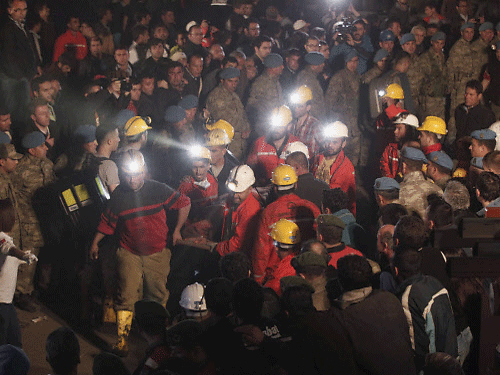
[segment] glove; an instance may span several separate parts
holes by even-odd
[[[32,252],[31,254],[31,250],[27,250],[29,251],[25,251],[25,255],[23,256],[23,260],[29,265],[31,265],[33,263],[38,261],[38,258]]]

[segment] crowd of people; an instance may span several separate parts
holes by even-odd
[[[131,329],[136,329],[149,345],[134,374],[337,374],[478,373],[479,308],[476,297],[486,293],[492,301],[499,291],[496,280],[452,279],[446,270],[449,257],[472,257],[473,242],[462,239],[458,227],[463,219],[498,216],[500,195],[500,7],[496,2],[475,0],[347,2],[244,0],[171,2],[134,0],[85,2],[64,11],[45,1],[8,0],[0,33],[0,327],[1,367],[28,371],[15,307],[32,312],[67,291],[63,274],[75,276],[80,290],[64,295],[79,306],[78,319],[96,326],[96,310],[90,301],[99,301],[98,323],[117,324],[117,342],[94,360],[94,374],[129,373],[119,358],[128,355]],[[47,358],[56,375],[78,373],[79,343],[72,331],[64,327],[47,338]]]

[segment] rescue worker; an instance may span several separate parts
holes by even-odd
[[[145,179],[146,167],[143,155],[138,150],[128,150],[122,154],[119,165],[124,179],[112,194],[107,208],[103,214],[90,249],[90,259],[98,259],[99,243],[106,235],[116,234],[119,240],[119,247],[116,254],[118,277],[117,282],[118,286],[115,307],[117,314],[117,324],[118,340],[113,349],[117,355],[126,356],[128,352],[127,339],[131,328],[134,305],[140,298],[153,300],[165,306],[169,293],[165,286],[170,269],[171,251],[166,247],[169,230],[166,220],[166,211],[178,211],[177,223],[171,237],[174,246],[182,237],[180,231],[188,216],[190,209],[190,199],[184,195],[157,181]]]
[[[247,115],[252,116],[251,121],[255,126],[255,131],[258,137],[266,133],[268,118],[273,109],[282,105],[284,100],[281,86],[279,82],[279,78],[284,68],[282,56],[272,53],[264,58],[265,71],[261,75],[256,78],[251,87],[249,97],[246,106]]]
[[[19,162],[12,177],[17,195],[19,212],[21,212],[21,235],[23,248],[30,249],[34,255],[38,257],[39,251],[44,244],[44,240],[38,218],[35,212],[35,208],[43,203],[34,199],[35,193],[41,188],[46,186],[55,181],[55,176],[53,168],[53,163],[47,157],[47,153],[48,149],[45,143],[46,138],[41,132],[35,131],[24,136],[22,140],[22,145],[26,152]],[[24,307],[27,311],[34,311],[36,308],[34,300],[31,296],[34,289],[34,278],[36,267],[36,263],[31,264],[24,264],[19,267],[18,272],[16,291],[14,298],[14,303],[20,307]]]
[[[325,95],[325,100],[327,104],[327,110],[331,118],[338,119],[347,125],[349,132],[350,141],[346,151],[353,165],[358,166],[361,154],[361,133],[358,124],[360,76],[357,69],[359,57],[354,49],[344,56],[345,68],[334,75],[331,79]],[[366,154],[369,151],[365,150]]]
[[[427,176],[431,178],[437,186],[438,186],[444,191],[448,182],[451,178],[451,174],[453,169],[453,161],[445,152],[441,151],[435,151],[427,155],[428,163],[426,172]]]
[[[454,44],[449,53],[447,63],[448,82],[451,88],[450,103],[450,110],[449,133],[446,139],[447,144],[451,144],[456,140],[455,115],[455,109],[463,100],[463,96],[466,89],[467,82],[474,78],[474,64],[473,62],[475,58],[471,43],[474,37],[474,23],[466,23],[460,27],[462,37]]]
[[[266,276],[270,275],[279,262],[279,257],[273,249],[273,240],[269,235],[269,230],[272,224],[283,218],[293,221],[299,226],[300,232],[304,241],[308,240],[315,237],[314,228],[314,220],[320,213],[319,208],[309,201],[299,198],[295,193],[296,183],[298,179],[294,169],[290,166],[285,164],[275,168],[272,174],[272,179],[273,187],[278,198],[264,209],[260,218],[257,231],[257,237],[254,245],[252,258],[254,277],[261,285],[265,280]]]
[[[420,109],[423,117],[430,116],[437,116],[441,118],[445,118],[445,96],[448,92],[448,75],[443,50],[445,43],[446,35],[439,31],[432,36],[431,41],[431,48],[420,56],[417,63],[419,71],[418,76],[417,86],[420,96]]]
[[[227,68],[222,70],[220,74],[221,82],[215,89],[210,92],[207,99],[206,107],[214,121],[222,120],[226,121],[234,127],[234,136],[231,143],[228,148],[235,156],[239,160],[243,160],[247,150],[247,141],[250,134],[250,126],[242,101],[235,91],[238,85],[240,74],[239,68]]]
[[[263,186],[267,185],[273,171],[279,164],[283,164],[285,159],[283,152],[289,143],[300,140],[289,132],[293,121],[291,110],[284,105],[273,110],[270,121],[267,122],[270,124],[267,136],[262,136],[256,140],[248,156],[247,163],[254,171],[258,186]]]
[[[281,278],[283,277],[296,275],[296,272],[291,263],[292,259],[300,251],[300,241],[301,243],[299,227],[292,221],[283,218],[272,225],[270,235],[273,241],[273,247],[279,259],[279,261],[276,266],[266,278],[264,286],[273,289],[278,295],[281,295],[280,282]]]
[[[219,186],[218,191],[219,196],[220,196],[229,192],[226,187],[226,182],[230,172],[238,164],[234,162],[233,158],[228,155],[228,146],[230,145],[231,141],[227,133],[223,129],[215,128],[208,133],[207,140],[205,144],[211,155],[211,161],[210,172],[215,178]],[[218,121],[224,121],[223,119]]]
[[[218,196],[218,185],[213,175],[209,172],[211,159],[210,151],[207,148],[198,146],[192,146],[189,152],[190,175],[184,177],[179,186],[178,191],[182,194],[190,198],[192,207],[193,208],[190,212],[189,219],[186,225],[191,228],[185,228],[186,231],[191,231],[200,232],[203,237],[207,237],[210,227],[208,219],[209,215],[208,207]],[[193,238],[193,235],[188,236]],[[197,222],[204,222],[199,224]]]
[[[319,120],[311,114],[313,95],[312,91],[307,85],[302,85],[290,95],[290,104],[294,117],[294,122],[292,125],[291,133],[307,146],[309,150],[309,156],[314,157],[319,151],[318,135],[319,129]]]
[[[347,142],[348,134],[348,130],[347,126],[339,121],[336,121],[325,128],[323,132],[323,142],[322,146],[324,151],[317,156],[314,161],[313,168],[314,177],[327,183],[331,189],[336,188],[340,188],[348,195],[349,203],[348,209],[356,216],[356,194],[355,173],[353,165],[344,152]]]
[[[402,112],[394,121],[395,126],[394,133],[395,142],[389,143],[385,149],[380,161],[380,172],[383,177],[397,178],[402,180],[402,175],[400,169],[400,152],[406,143],[412,141],[417,141],[418,134],[417,129],[419,126],[419,122],[417,117],[407,112]]]
[[[347,255],[356,255],[363,256],[362,252],[345,245],[341,240],[343,231],[346,225],[340,218],[332,214],[321,214],[316,218],[317,228],[317,237],[325,246],[330,258],[328,265],[337,268],[337,261],[341,258]]]
[[[132,149],[139,151],[146,145],[148,137],[148,130],[153,129],[149,126],[152,120],[148,117],[134,116],[128,120],[125,124],[124,129],[124,143],[117,152],[120,153]]]
[[[409,212],[413,211],[419,214],[423,218],[428,205],[427,201],[427,197],[431,194],[435,193],[441,196],[443,192],[440,187],[426,179],[422,171],[422,165],[429,163],[423,152],[417,148],[409,147],[404,147],[402,151],[402,171],[404,176],[403,180],[400,184],[400,192],[399,194],[400,204],[406,207]]]
[[[250,257],[261,209],[260,204],[254,196],[252,192],[255,181],[255,177],[251,168],[247,165],[243,165],[235,167],[231,170],[226,183],[226,187],[231,193],[225,205],[222,235],[222,240],[217,244],[216,249],[218,253],[222,256],[232,252],[239,251],[245,253]]]
[[[436,116],[427,116],[421,126],[416,129],[420,132],[418,138],[419,138],[420,146],[424,154],[427,155],[435,151],[440,151],[442,147],[441,143],[443,138],[447,134],[446,124],[444,120]]]
[[[306,86],[312,91],[311,110],[311,115],[318,119],[324,119],[326,114],[324,93],[318,77],[323,71],[325,66],[325,56],[319,52],[309,52],[304,56],[305,68],[297,75],[296,82],[296,87]]]

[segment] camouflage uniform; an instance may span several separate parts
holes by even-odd
[[[361,83],[369,85],[368,84],[371,82],[375,79],[379,77],[383,74],[383,71],[376,65],[373,66],[373,67],[362,75],[361,76]]]
[[[417,62],[418,68],[418,72],[417,87],[419,87],[421,110],[422,119],[429,115],[445,118],[445,97],[448,85],[445,58],[443,54],[438,54],[431,49],[420,56]]]
[[[23,241],[23,248],[27,250],[31,249],[34,254],[38,255],[40,248],[44,245],[44,241],[37,216],[33,207],[37,203],[32,201],[36,192],[41,188],[53,182],[55,178],[52,161],[46,158],[40,158],[27,154],[20,161],[14,173],[13,179],[18,197],[18,205],[21,215],[21,234]],[[36,267],[36,263],[29,265],[20,265],[19,270],[16,290],[21,293],[31,294],[33,290],[33,279]]]
[[[15,219],[14,226],[8,234],[13,238],[13,241],[16,247],[22,249],[20,218],[20,212],[17,200],[15,193],[16,192],[10,176],[6,173],[0,171],[0,199],[9,199],[12,203],[14,207],[15,213]]]
[[[257,134],[261,136],[267,133],[268,120],[272,110],[284,104],[283,95],[280,83],[279,82],[279,76],[273,77],[269,76],[267,72],[265,72],[257,78],[252,85],[250,90],[250,94],[247,102],[246,109],[248,116],[253,120],[256,125]]]
[[[464,101],[465,88],[468,81],[474,78],[474,60],[475,58],[471,43],[462,38],[460,38],[453,46],[450,51],[447,63],[448,80],[451,90],[450,114],[451,114],[448,126],[447,142],[450,143],[454,141],[456,136],[456,129],[454,115],[456,107]]]
[[[425,211],[428,205],[427,198],[430,194],[435,193],[442,195],[443,192],[439,186],[426,179],[421,171],[414,171],[405,175],[403,180],[400,184],[400,188],[399,199],[400,203],[408,209],[408,211],[415,211],[424,219]]]
[[[296,81],[296,88],[304,85],[308,86],[312,90],[313,99],[311,105],[311,110],[310,112],[312,116],[320,120],[324,119],[326,113],[325,108],[325,104],[324,93],[316,73],[312,72],[309,67],[306,66],[297,76]]]
[[[418,83],[419,79],[418,68],[418,57],[415,52],[411,57],[411,61],[407,72],[406,73],[410,85],[411,93],[415,110],[415,114],[419,113],[420,109],[419,96],[419,90]]]
[[[215,121],[223,119],[230,123],[234,127],[235,133],[232,141],[228,149],[241,161],[246,152],[246,139],[242,138],[242,134],[250,131],[250,126],[242,103],[237,94],[228,90],[221,84],[208,95],[206,106],[211,115]]]
[[[479,79],[483,66],[488,63],[488,51],[492,45],[485,42],[480,38],[472,43],[471,48],[473,51],[473,77],[470,79]]]
[[[345,123],[349,130],[349,139],[345,151],[346,154],[354,166],[358,165],[360,159],[361,147],[361,138],[362,134],[358,125],[359,98],[360,86],[360,75],[356,72],[352,72],[345,68],[337,73],[331,79],[325,97],[328,113],[333,119],[336,118]]]

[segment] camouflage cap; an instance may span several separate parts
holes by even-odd
[[[344,229],[346,225],[339,217],[332,214],[321,214],[316,218],[316,222],[318,225],[327,226],[335,226]]]
[[[297,286],[302,286],[307,288],[312,293],[314,293],[314,288],[303,278],[299,276],[285,276],[280,279],[280,288],[282,292],[283,293],[287,288]]]
[[[376,179],[373,186],[374,190],[383,191],[396,189],[400,190],[400,186],[398,182],[394,179],[387,177],[381,177]]]
[[[6,159],[8,158],[12,159],[17,160],[21,159],[24,156],[21,154],[16,152],[15,148],[13,144],[8,143],[6,144],[0,144],[0,159]]]
[[[436,164],[451,171],[453,168],[453,162],[452,160],[445,152],[441,151],[435,151],[430,153],[427,157],[428,161]]]
[[[487,129],[480,129],[482,130],[477,130],[472,132],[471,135],[472,138],[478,140],[495,140],[496,138],[496,134],[493,130]]]
[[[301,267],[313,266],[324,267],[326,268],[328,265],[327,260],[326,262],[325,257],[312,251],[308,251],[296,256],[292,259],[291,264],[297,272]]]

